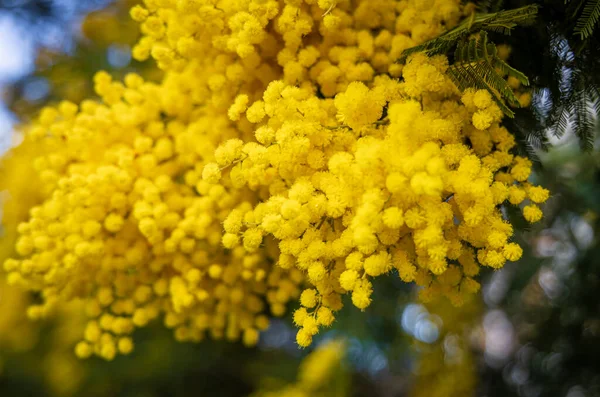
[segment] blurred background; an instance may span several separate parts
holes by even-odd
[[[598,152],[582,152],[571,133],[559,138],[549,137],[551,149],[537,152],[535,182],[549,188],[553,194],[545,209],[545,221],[531,229],[516,219],[517,238],[526,250],[523,259],[498,271],[485,272],[481,295],[457,309],[442,301],[424,305],[417,302],[415,291],[394,276],[376,281],[373,305],[363,314],[349,304],[329,331],[321,334],[315,344],[317,351],[298,349],[290,319],[275,320],[253,350],[236,344],[209,341],[196,345],[178,343],[158,324],[138,332],[136,352],[108,363],[98,359],[79,361],[72,352],[80,332],[78,307],[70,308],[53,320],[33,324],[24,317],[30,297],[6,285],[0,275],[0,397],[43,396],[154,397],[165,396],[425,396],[523,396],[530,397],[553,396],[579,397],[600,396],[600,251],[597,235],[600,225],[600,180]],[[130,50],[138,35],[137,25],[129,19],[128,10],[137,0],[0,0],[0,154],[19,143],[13,126],[32,117],[44,105],[64,98],[76,102],[94,96],[91,83],[94,72],[105,70],[118,77],[134,69],[151,80],[161,76],[151,63],[141,64],[131,59]],[[0,260],[11,253],[12,234],[0,227]],[[310,378],[309,373],[320,373],[320,379]],[[533,103],[544,102],[541,92]],[[5,210],[4,217],[16,215]]]

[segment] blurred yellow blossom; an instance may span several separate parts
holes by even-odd
[[[304,358],[300,364],[297,374],[296,382],[279,387],[274,390],[264,389],[254,393],[251,397],[312,397],[319,396],[323,397],[332,396],[336,396],[340,397],[345,395],[342,383],[338,382],[336,378],[343,376],[343,360],[345,352],[345,343],[340,340],[331,340],[318,347]]]

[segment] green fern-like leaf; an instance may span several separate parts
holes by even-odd
[[[599,87],[587,80],[582,72],[574,69],[572,79],[573,88],[569,98],[564,100],[565,108],[569,110],[567,116],[565,110],[559,117],[568,117],[568,125],[579,139],[580,145],[585,151],[591,151],[594,147],[595,140],[597,135],[596,130],[596,119],[598,116],[598,110],[600,110],[600,92]],[[566,121],[565,124],[559,124],[560,129],[565,129]]]
[[[448,70],[449,76],[460,90],[464,90],[471,87],[488,90],[504,113],[510,117],[514,117],[514,113],[506,103],[514,107],[519,107],[519,102],[503,76],[506,75],[515,77],[524,85],[529,85],[528,78],[522,73],[509,65],[498,57],[496,46],[488,40],[487,32],[495,32],[509,35],[515,26],[532,24],[537,15],[538,5],[531,5],[511,10],[485,13],[474,13],[466,20],[454,28],[439,36],[418,46],[405,50],[398,61],[404,61],[409,55],[419,52],[423,52],[428,56],[446,54],[455,47],[455,60]],[[485,5],[485,9],[501,6],[501,0],[490,0]],[[479,33],[479,38],[469,39],[474,33]]]
[[[582,55],[572,48],[568,39],[563,36],[557,35],[550,38],[549,44],[552,51],[552,56],[556,63],[553,72],[555,86],[549,92],[549,102],[545,110],[547,116],[541,118],[544,127],[557,137],[561,137],[570,130],[579,140],[581,147],[587,150],[591,150],[598,135],[598,129],[600,125],[596,122],[600,115],[600,84],[596,83],[597,69],[596,63],[585,63],[590,54]],[[571,7],[576,8],[582,4],[584,0],[577,2],[572,2]],[[572,9],[568,9],[570,14]],[[589,40],[586,44],[590,45]]]
[[[592,84],[588,86],[588,89],[590,104],[592,108],[596,115],[596,119],[600,118],[600,87]],[[598,121],[598,125],[600,128],[600,120],[596,120]]]
[[[399,60],[401,62],[405,61],[408,56],[417,52],[424,52],[429,56],[447,53],[456,46],[458,42],[465,39],[474,33],[481,31],[495,32],[509,35],[514,27],[521,25],[527,25],[533,23],[538,13],[538,5],[531,5],[511,10],[501,11],[490,13],[475,13],[454,28],[439,36],[420,45],[411,48],[404,51]]]
[[[568,104],[560,104],[555,110],[553,116],[549,120],[547,124],[551,126],[551,133],[558,138],[562,137],[568,130],[573,111],[572,107]]]
[[[529,81],[525,75],[507,64],[498,57],[496,46],[488,40],[486,31],[481,31],[478,38],[473,38],[467,41],[458,42],[454,57],[454,63],[448,68],[448,75],[461,91],[471,88],[484,89],[490,92],[494,100],[507,116],[514,117],[514,113],[506,103],[514,107],[520,107],[519,102],[511,88],[503,76],[507,75],[516,77],[523,85],[528,85]]]
[[[587,106],[587,96],[583,90],[578,99],[574,104],[574,116],[573,121],[574,127],[574,131],[578,138],[581,146],[584,150],[589,151],[593,150],[595,138],[594,122]]]
[[[582,40],[589,38],[593,33],[595,27],[600,19],[600,0],[587,0],[580,14],[575,27],[574,32],[579,35]]]

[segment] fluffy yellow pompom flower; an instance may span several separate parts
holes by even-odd
[[[335,98],[335,105],[338,110],[337,116],[338,120],[353,129],[358,129],[363,126],[376,122],[381,117],[385,103],[385,98],[379,92],[370,90],[366,85],[361,82],[351,82],[345,92],[338,94]]]
[[[217,183],[221,177],[221,172],[219,166],[215,163],[208,163],[204,168],[202,172],[202,178],[206,181],[210,183]]]
[[[352,293],[352,303],[358,308],[362,310],[366,309],[370,305],[371,301],[370,297],[372,292],[370,285],[366,285],[363,283],[356,287]]]
[[[387,227],[396,229],[402,226],[404,222],[402,212],[399,208],[395,207],[390,207],[385,210],[383,214],[383,221]]]
[[[307,331],[303,328],[301,328],[297,333],[296,338],[297,344],[301,347],[309,347],[312,342],[312,335]]]
[[[527,194],[533,203],[544,203],[549,197],[549,191],[539,186],[532,186],[527,189]]]
[[[473,105],[480,109],[484,109],[492,105],[492,97],[490,93],[486,90],[479,90],[474,93],[473,98]]]
[[[300,301],[301,305],[307,308],[312,308],[316,306],[317,304],[317,294],[316,290],[312,289],[308,289],[303,291],[300,297]]]
[[[308,313],[306,309],[307,308],[301,307],[294,312],[293,317],[294,324],[298,325],[296,326],[301,326],[304,322],[304,320],[308,317]]]
[[[526,206],[523,209],[523,214],[525,218],[528,222],[533,223],[537,222],[542,218],[543,214],[541,210],[537,205],[533,204]]]
[[[235,101],[228,111],[228,115],[231,120],[235,121],[239,120],[241,114],[245,112],[247,108],[247,106],[249,99],[247,95],[243,94],[236,97]]]
[[[327,307],[323,306],[317,310],[317,323],[320,325],[324,326],[328,326],[332,325],[335,319],[335,318],[331,309]]]
[[[521,258],[523,252],[522,248],[518,245],[514,243],[510,243],[505,246],[503,250],[503,253],[507,260],[511,261],[515,261]]]
[[[488,112],[481,110],[476,112],[473,116],[472,120],[473,124],[477,129],[481,130],[485,130],[489,128],[492,124],[494,120],[492,115]]]

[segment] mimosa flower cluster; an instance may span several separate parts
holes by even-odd
[[[459,0],[250,0],[146,0],[130,12],[145,34],[132,52],[137,60],[153,57],[165,72],[162,82],[151,83],[132,73],[119,83],[103,72],[95,76],[95,89],[101,100],[45,108],[28,130],[29,136],[54,146],[34,159],[46,200],[31,209],[29,220],[18,225],[17,258],[4,262],[9,281],[40,293],[43,303],[29,307],[30,318],[44,317],[68,301],[84,301],[89,319],[75,353],[82,358],[94,354],[109,360],[133,350],[132,332],[159,317],[180,341],[199,341],[207,336],[256,344],[270,317],[284,315],[289,302],[299,300],[302,307],[294,313],[299,346],[308,346],[319,329],[331,325],[346,293],[361,311],[370,306],[373,278],[397,271],[402,280],[419,284],[424,301],[442,294],[458,305],[480,287],[475,278],[481,265],[498,268],[521,257],[521,248],[510,240],[514,230],[502,215],[501,205],[523,205],[523,215],[533,223],[543,216],[537,204],[546,201],[549,191],[527,183],[532,162],[511,153],[516,140],[501,124],[502,113],[487,91],[467,91],[462,96],[446,76],[447,58],[415,55],[404,66],[395,62],[403,51],[450,28],[464,16]]]
[[[45,145],[46,143],[21,134],[15,134],[14,139],[18,144],[0,158],[0,205],[0,260],[4,260],[14,253],[15,242],[18,236],[17,227],[19,223],[26,221],[29,215],[29,209],[38,204],[49,194],[50,190],[45,188],[41,182],[39,173],[33,164],[33,160],[42,153],[46,151],[55,151],[59,148]],[[2,273],[0,268],[0,278]]]
[[[160,87],[144,82],[136,75],[127,76],[124,85],[112,81],[107,74],[98,74],[95,87],[106,103],[83,102],[79,113],[76,105],[65,102],[54,108],[46,108],[29,133],[64,146],[65,150],[42,155],[36,159],[36,165],[44,176],[43,181],[52,187],[52,193],[43,204],[31,209],[29,221],[18,225],[20,236],[15,247],[22,260],[6,260],[5,266],[10,283],[23,284],[42,293],[44,303],[29,307],[30,318],[45,317],[64,302],[83,299],[90,319],[85,329],[83,341],[77,345],[76,352],[82,358],[94,353],[111,360],[117,352],[128,353],[134,348],[129,334],[163,313],[165,325],[174,329],[178,340],[200,340],[208,330],[213,337],[242,338],[248,346],[257,342],[259,330],[268,327],[268,318],[263,314],[266,298],[271,304],[272,314],[282,314],[288,300],[299,294],[297,285],[302,279],[301,272],[270,269],[269,249],[249,255],[242,249],[227,251],[220,246],[221,223],[241,192],[232,194],[201,181],[195,167],[201,168],[202,150],[212,150],[221,132],[218,126],[202,127],[202,115],[188,128],[179,120],[161,122]]]
[[[39,190],[37,174],[30,162],[45,149],[42,145],[37,145],[30,139],[25,139],[16,147],[0,159],[0,260],[4,260],[14,253],[14,245],[18,236],[17,225],[27,219],[29,209],[40,201],[44,195]],[[3,371],[5,354],[16,351],[21,352],[29,350],[35,345],[38,339],[38,329],[27,319],[26,312],[32,300],[28,292],[7,283],[4,275],[0,268],[0,375]],[[21,135],[14,138],[23,138]]]
[[[527,198],[531,203],[522,210],[529,221],[538,221],[542,214],[536,204],[547,200],[548,190],[526,184],[531,168],[530,160],[509,154],[516,141],[499,123],[502,113],[487,91],[468,91],[460,98],[445,75],[446,59],[441,57],[430,59],[418,54],[403,69],[404,81],[400,82],[384,77],[375,78],[370,88],[361,82],[353,82],[333,100],[314,98],[310,90],[288,86],[277,80],[265,89],[264,107],[271,110],[256,131],[256,142],[227,141],[215,151],[216,162],[207,164],[202,175],[205,180],[223,188],[246,186],[258,192],[268,189],[269,197],[251,209],[229,213],[224,223],[223,245],[232,250],[242,245],[249,253],[257,250],[263,238],[274,237],[279,243],[280,253],[277,264],[282,269],[301,269],[310,285],[300,296],[301,308],[294,313],[294,321],[299,326],[298,343],[306,347],[320,327],[332,325],[335,312],[342,307],[342,295],[350,292],[353,305],[364,311],[371,303],[372,279],[396,269],[402,280],[422,286],[421,297],[426,300],[441,293],[457,304],[480,288],[475,276],[482,265],[500,269],[507,260],[518,260],[522,249],[510,240],[513,228],[502,216],[499,206],[505,203],[519,204]]]

